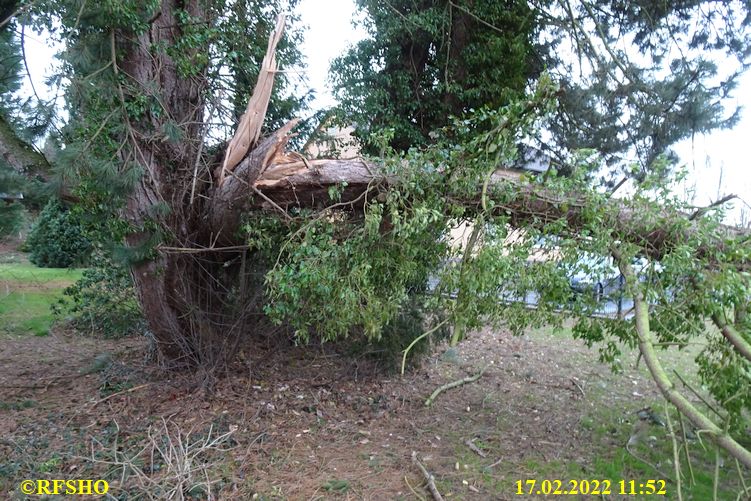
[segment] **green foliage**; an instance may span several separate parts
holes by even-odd
[[[751,369],[749,362],[736,353],[723,337],[715,335],[710,338],[706,348],[699,355],[696,360],[699,367],[699,374],[703,383],[707,385],[710,393],[727,413],[725,417],[726,421],[725,425],[735,432],[745,432],[746,424],[744,417],[745,413],[751,410]]]
[[[715,313],[725,314],[730,305],[746,304],[751,291],[748,274],[739,263],[749,263],[749,246],[731,238],[718,225],[721,213],[709,213],[693,221],[679,215],[692,209],[672,194],[663,169],[651,171],[628,199],[620,200],[617,211],[609,197],[593,187],[592,174],[604,165],[585,150],[574,157],[582,161],[563,176],[551,171],[546,176],[526,180],[528,188],[510,182],[496,186],[488,181],[494,170],[515,158],[517,144],[540,127],[540,116],[552,112],[556,87],[544,76],[533,93],[498,110],[482,109],[437,131],[431,146],[403,154],[388,153],[387,134],[373,141],[387,156],[384,168],[391,181],[387,192],[370,192],[362,216],[332,209],[298,216],[291,222],[248,223],[249,242],[267,250],[271,267],[267,277],[267,311],[273,319],[290,323],[303,343],[315,334],[328,341],[358,335],[373,347],[380,342],[393,354],[445,319],[454,327],[453,341],[486,324],[502,325],[519,334],[532,327],[561,324],[568,316],[575,319],[574,336],[599,349],[601,359],[617,371],[623,365],[623,347],[637,347],[633,318],[598,318],[601,305],[590,295],[574,295],[571,289],[570,275],[588,269],[582,255],[609,257],[616,246],[637,269],[638,282],[622,293],[631,298],[637,288],[649,303],[652,336],[657,347],[667,348],[699,342],[707,345],[697,360],[705,386],[729,426],[736,426],[751,408],[748,390],[749,361],[734,354],[726,341],[707,332],[707,323]],[[449,244],[447,230],[467,222],[473,229],[468,246],[460,250]],[[657,235],[677,242],[657,254],[648,241],[635,235]],[[532,292],[540,295],[534,310],[517,300]],[[541,203],[558,204],[565,216],[552,218]],[[549,253],[547,260],[529,261],[535,250]],[[527,189],[539,190],[540,199],[527,198]],[[749,337],[748,325],[738,327]],[[338,190],[330,190],[333,205]],[[542,240],[544,249],[534,248]],[[568,218],[569,207],[576,215]],[[667,165],[662,157],[656,163]]]
[[[79,331],[94,333],[113,338],[145,332],[146,326],[137,299],[128,268],[107,257],[100,249],[92,254],[89,266],[78,280],[63,291],[65,298],[61,299],[56,309],[58,315],[72,316],[72,323]]]
[[[90,243],[83,230],[80,219],[75,213],[56,200],[51,200],[42,211],[32,227],[25,244],[30,254],[30,260],[39,267],[65,268],[83,264],[87,260],[90,249]]]
[[[338,214],[319,218],[301,227],[282,252],[278,265],[267,274],[269,297],[267,312],[278,321],[289,319],[301,340],[306,341],[313,332],[325,340],[347,337],[355,326],[361,327],[365,337],[377,340],[381,338],[384,326],[397,316],[410,297],[409,290],[424,287],[431,269],[435,268],[446,251],[445,245],[438,240],[441,226],[438,213],[415,207],[407,207],[393,191],[384,205],[372,205],[365,216],[365,222],[340,220]],[[410,217],[416,213],[423,213],[421,218]],[[382,224],[390,227],[382,231]]]
[[[387,369],[394,371],[400,370],[405,348],[415,339],[424,334],[432,323],[439,326],[429,337],[422,339],[407,352],[406,364],[410,366],[417,365],[425,356],[430,355],[439,343],[449,338],[451,330],[447,324],[441,325],[443,315],[437,313],[435,319],[430,319],[425,312],[429,309],[424,305],[426,291],[410,291],[410,296],[406,304],[402,305],[396,316],[383,326],[380,338],[376,339],[361,339],[355,341],[352,352],[355,356],[366,355],[371,356],[384,364]]]
[[[368,0],[358,0],[358,6],[367,13],[363,25],[370,35],[332,63],[332,76],[343,122],[349,125],[354,120],[358,137],[364,139],[378,130],[390,128],[394,133],[389,145],[401,151],[429,142],[429,133],[449,124],[451,115],[462,116],[468,111],[483,107],[498,108],[522,93],[529,79],[538,76],[542,68],[534,59],[533,49],[537,18],[526,2],[516,1],[453,2],[440,0],[416,3],[406,0],[384,2]]]
[[[449,115],[461,117],[484,106],[496,108],[521,95],[526,86],[545,69],[561,86],[557,115],[535,139],[535,145],[559,161],[566,175],[575,151],[592,148],[606,164],[601,181],[611,186],[625,176],[640,180],[657,168],[658,159],[668,157],[672,168],[678,159],[669,149],[680,140],[737,123],[738,109],[724,109],[742,71],[751,63],[749,26],[751,21],[747,2],[706,0],[662,2],[583,1],[575,2],[460,1],[434,0],[419,2],[358,0],[358,4],[366,14],[362,24],[369,36],[332,63],[332,78],[338,100],[341,123],[349,125],[354,121],[358,137],[364,140],[377,129],[393,129],[392,146],[401,151],[430,142],[430,133],[449,123]],[[377,152],[366,144],[369,153]]]
[[[23,206],[19,203],[15,201],[7,202],[0,200],[0,237],[12,234],[20,229],[23,221]]]
[[[30,141],[44,131],[44,127],[39,127],[36,118],[43,121],[46,114],[40,109],[34,110],[30,104],[17,95],[21,85],[22,54],[18,36],[15,32],[16,23],[10,22],[0,29],[0,142],[3,146],[4,153],[0,161],[0,220],[0,237],[10,234],[18,230],[23,221],[24,206],[38,201],[40,195],[32,178],[38,172],[31,172],[36,166],[30,165],[35,161],[44,159],[30,147]],[[14,11],[17,6],[15,2],[6,2],[0,9],[0,14],[4,19]]]
[[[548,79],[542,79],[539,86],[526,100],[515,102],[500,110],[478,112],[476,121],[459,120],[443,131],[436,147],[393,158],[385,167],[396,179],[387,192],[371,192],[362,215],[328,209],[315,214],[303,213],[289,223],[265,216],[252,218],[245,226],[251,248],[265,253],[271,267],[267,275],[267,313],[277,322],[289,322],[301,342],[307,342],[313,336],[329,341],[355,336],[376,350],[384,350],[392,356],[446,316],[470,329],[480,326],[497,307],[497,292],[505,284],[513,283],[518,270],[512,265],[522,257],[522,250],[508,255],[499,244],[477,247],[477,253],[456,267],[457,251],[446,237],[446,228],[470,219],[461,206],[452,204],[450,196],[472,195],[494,169],[488,158],[501,162],[514,156],[516,141],[535,123],[538,113],[548,108],[554,87]],[[431,277],[438,277],[439,288],[429,294],[426,285]],[[497,225],[496,238],[503,240],[504,232],[502,223]],[[451,300],[451,292],[464,290],[456,302]],[[337,200],[338,189],[329,192],[333,204]],[[445,183],[446,175],[454,177],[451,186]],[[479,135],[474,132],[480,127],[488,132]]]
[[[673,167],[678,159],[669,149],[678,141],[717,129],[733,126],[738,121],[738,108],[727,99],[736,87],[741,73],[751,61],[747,47],[751,41],[749,3],[730,0],[710,0],[653,2],[584,1],[565,3],[566,8],[555,8],[560,4],[541,2],[539,13],[544,20],[545,30],[554,50],[539,54],[549,71],[561,82],[561,102],[556,119],[549,124],[553,140],[542,141],[541,146],[565,159],[569,152],[585,148],[594,148],[609,168],[602,179],[611,185],[627,175],[641,181],[655,167],[654,162],[667,154]],[[733,107],[729,111],[723,107],[726,103]]]
[[[325,482],[322,486],[327,492],[331,492],[344,493],[348,492],[351,488],[350,482],[346,480],[332,479]]]

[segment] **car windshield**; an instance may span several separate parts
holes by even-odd
[[[616,277],[620,275],[619,271],[613,264],[611,258],[596,255],[590,253],[584,252],[580,254],[575,262],[566,264],[565,267],[567,271],[572,277],[579,278],[605,278]]]

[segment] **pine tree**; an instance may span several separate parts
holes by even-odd
[[[342,115],[355,122],[360,139],[377,130],[393,129],[390,145],[401,151],[427,142],[431,131],[450,123],[449,115],[462,117],[472,109],[497,108],[524,89],[544,69],[552,74],[561,87],[556,117],[535,145],[557,160],[559,171],[569,172],[575,150],[593,150],[610,169],[603,181],[610,184],[624,175],[642,180],[648,172],[666,167],[663,158],[676,162],[669,148],[680,140],[737,123],[738,110],[725,110],[724,104],[750,60],[751,46],[747,28],[751,20],[747,3],[735,1],[606,2],[574,1],[495,2],[468,0],[436,0],[385,2],[359,1],[369,36],[332,64],[332,73]]]
[[[30,144],[35,135],[29,123],[26,104],[17,96],[22,80],[22,53],[20,44],[16,31],[16,22],[11,19],[0,28],[0,197],[0,236],[6,235],[16,230],[21,222],[23,210],[22,200],[39,202],[39,194],[33,181],[48,168],[46,159]],[[9,19],[18,7],[18,2],[4,2],[0,8],[0,20]]]
[[[373,0],[358,0],[358,6],[367,13],[364,24],[369,36],[332,63],[332,77],[339,104],[339,113],[345,122],[354,121],[358,137],[365,139],[369,133],[384,129],[393,129],[390,145],[400,151],[429,142],[430,133],[450,123],[450,116],[461,116],[468,111],[482,107],[497,108],[520,96],[529,82],[540,74],[542,67],[534,51],[538,27],[536,16],[524,1],[510,0],[503,1],[485,0],[458,3],[451,0],[404,0],[384,2]]]

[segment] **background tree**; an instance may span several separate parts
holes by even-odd
[[[439,1],[407,2],[358,2],[367,14],[363,23],[370,35],[333,63],[332,76],[343,115],[354,122],[361,140],[376,129],[393,128],[391,145],[402,151],[425,143],[430,132],[449,123],[448,115],[463,116],[467,111],[484,107],[496,108],[518,94],[546,68],[562,87],[556,119],[532,142],[557,160],[559,170],[567,172],[575,150],[595,150],[606,162],[603,181],[612,185],[624,176],[642,180],[648,171],[674,164],[677,159],[669,150],[678,141],[737,123],[738,110],[725,111],[723,103],[735,87],[739,76],[749,63],[748,4],[734,0],[685,2],[594,2],[575,0],[519,2]],[[664,154],[672,160],[669,165],[655,161]]]
[[[39,125],[47,114],[43,112],[42,105],[38,110],[41,116],[37,119],[32,118],[29,102],[21,99],[17,93],[21,87],[22,80],[23,56],[19,37],[16,32],[17,24],[12,18],[20,2],[7,1],[0,4],[0,21],[7,21],[0,28],[0,193],[6,194],[6,200],[0,200],[0,237],[17,229],[21,222],[23,207],[22,201],[37,206],[43,198],[38,181],[42,180],[49,167],[45,157],[34,148],[31,142],[45,130]]]
[[[449,124],[449,116],[461,116],[467,111],[484,107],[497,108],[520,96],[529,82],[539,76],[542,66],[534,47],[538,44],[539,26],[536,14],[524,1],[490,1],[402,0],[386,2],[359,0],[358,5],[366,14],[363,24],[369,36],[332,63],[332,78],[342,118],[347,125],[354,121],[358,137],[365,140],[370,133],[387,128],[394,129],[390,145],[400,151],[424,144],[432,131]]]
[[[649,171],[676,165],[678,159],[669,149],[679,141],[720,128],[732,127],[738,120],[739,108],[726,109],[727,99],[736,87],[740,75],[751,61],[749,26],[751,19],[747,1],[715,0],[655,2],[591,2],[587,0],[559,0],[554,2],[534,1],[530,3],[558,50],[539,54],[561,85],[562,93],[556,119],[550,125],[551,140],[539,140],[538,145],[561,160],[569,158],[566,152],[581,149],[595,149],[606,164],[603,181],[611,185],[627,177],[643,180]],[[666,154],[671,162],[666,165],[657,159]]]

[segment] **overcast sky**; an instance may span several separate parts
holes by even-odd
[[[740,104],[745,108],[741,121],[733,130],[717,131],[707,136],[701,135],[678,144],[675,148],[692,173],[682,189],[687,192],[696,191],[694,202],[698,205],[703,205],[715,200],[720,196],[731,193],[736,194],[744,200],[734,203],[733,220],[738,219],[741,208],[745,206],[751,214],[751,177],[748,164],[751,159],[751,74],[745,74],[729,105]],[[307,59],[307,74],[309,85],[316,90],[316,99],[312,106],[317,108],[328,107],[334,103],[327,79],[329,65],[332,59],[341,54],[351,45],[365,36],[364,30],[353,28],[352,21],[357,14],[353,0],[302,0],[299,9],[303,21],[308,27],[303,51]],[[41,94],[44,90],[43,78],[51,73],[51,63],[54,50],[48,46],[47,42],[32,34],[27,39],[27,53],[30,70],[36,86]]]

